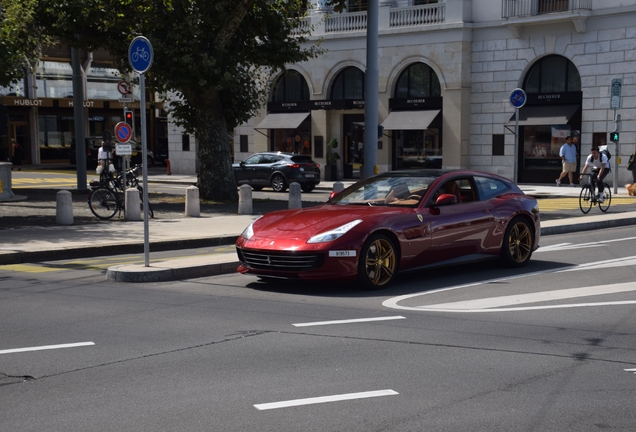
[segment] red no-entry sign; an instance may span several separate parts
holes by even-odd
[[[115,131],[115,137],[119,143],[127,143],[131,139],[132,135],[132,128],[126,122],[120,122],[116,124],[114,131]]]

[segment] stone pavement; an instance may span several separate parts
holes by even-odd
[[[11,229],[0,229],[0,264],[11,264],[121,254],[144,253],[144,233],[143,222],[122,221],[117,223],[86,224],[65,226],[40,226]],[[207,217],[158,219],[149,220],[149,244],[151,252],[219,245],[232,245],[241,233],[259,215],[216,214]],[[148,265],[125,265],[110,267],[107,272],[107,279],[123,282],[143,282],[175,280],[235,272],[238,263],[235,252],[214,254],[193,258],[161,259]],[[632,225],[636,225],[636,211],[603,214],[595,208],[588,215],[557,220],[542,220],[541,236],[594,229]],[[581,187],[534,185],[520,185],[526,193],[538,197],[578,197]],[[180,176],[154,175],[149,178],[149,182],[194,184],[197,180],[192,176]],[[321,182],[319,189],[333,189],[333,182]],[[628,196],[623,188],[619,188],[619,196]],[[277,206],[285,208],[286,201],[279,201]],[[345,187],[353,182],[343,182]]]

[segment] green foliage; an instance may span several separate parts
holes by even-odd
[[[326,163],[328,165],[333,165],[337,164],[337,161],[341,159],[339,155],[335,150],[338,146],[338,142],[336,138],[332,138],[327,144]]]
[[[104,49],[111,53],[118,68],[123,71],[130,70],[127,58],[129,44],[136,35],[143,35],[149,39],[154,48],[154,63],[146,75],[146,84],[149,91],[172,92],[176,95],[168,108],[173,122],[197,137],[200,167],[199,186],[202,197],[219,201],[236,201],[238,197],[231,168],[228,131],[252,117],[265,101],[269,86],[269,79],[289,63],[301,62],[319,54],[318,49],[307,43],[307,35],[297,34],[308,0],[0,0],[3,6],[22,10],[20,19],[13,19],[5,26],[4,18],[0,29],[11,36],[13,50],[6,62],[20,66],[19,57],[34,57],[36,49],[26,53],[14,51],[20,37],[43,44],[52,41],[88,51]],[[0,66],[0,77],[15,77],[17,73],[7,73],[4,66]],[[344,0],[332,0],[335,6],[344,4]]]

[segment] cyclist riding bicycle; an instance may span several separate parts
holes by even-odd
[[[598,196],[598,202],[604,202],[603,189],[604,179],[611,170],[611,166],[607,156],[599,151],[599,148],[595,146],[591,149],[591,153],[587,158],[579,179],[582,179],[583,175],[586,173],[588,166],[591,167],[591,175],[590,182],[592,186],[592,191],[597,190],[599,191]]]

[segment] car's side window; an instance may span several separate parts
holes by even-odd
[[[253,155],[245,160],[244,163],[247,164],[255,164],[259,163],[260,159],[261,159],[261,155]]]
[[[270,155],[263,155],[259,163],[262,164],[269,164],[277,162],[278,158],[276,156]]]
[[[500,180],[486,177],[475,176],[475,180],[479,191],[480,199],[485,200],[492,198],[501,194],[509,190],[510,189],[506,183]]]

